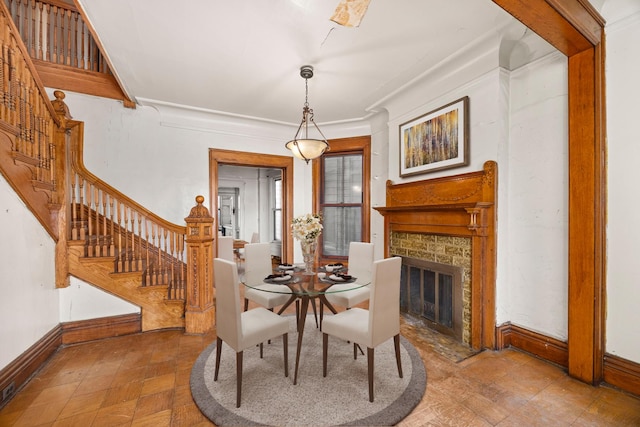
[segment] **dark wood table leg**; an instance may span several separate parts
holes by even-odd
[[[300,310],[300,314],[298,322],[298,336],[296,356],[294,378],[294,385],[296,385],[297,381],[299,362],[305,322],[309,304],[309,299],[310,299],[308,295],[302,295],[301,298],[302,302]]]

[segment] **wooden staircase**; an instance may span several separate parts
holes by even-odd
[[[70,274],[107,292],[140,307],[141,311],[142,323],[141,327],[143,331],[166,328],[184,328],[184,300],[171,300],[167,298],[169,285],[142,286],[142,272],[114,273],[113,268],[115,257],[107,256],[92,258],[84,257],[85,241],[72,241],[68,243],[69,270]]]
[[[185,328],[185,302],[187,298],[186,226],[173,224],[159,217],[86,170],[82,161],[84,123],[72,120],[64,101],[64,93],[55,91],[56,100],[48,100],[43,84],[4,2],[0,7],[0,40],[2,44],[0,57],[0,172],[56,243],[56,287],[67,287],[71,275],[141,308],[141,329]],[[210,298],[204,303],[193,302],[188,306],[196,312],[195,321],[204,320],[204,326],[197,325],[196,330],[203,331],[211,319],[210,310],[212,303]],[[189,272],[204,268],[193,259]],[[197,285],[211,287],[211,282]]]

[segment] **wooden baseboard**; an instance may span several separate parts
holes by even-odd
[[[137,313],[123,315],[69,322],[65,322],[61,324],[62,334],[62,344],[66,345],[102,339],[141,332],[141,315]]]
[[[62,343],[62,330],[59,324],[45,335],[17,358],[0,371],[0,407],[4,406],[26,383],[40,368],[58,349]],[[5,390],[12,390],[4,395]]]
[[[568,368],[568,348],[566,343],[508,323],[496,328],[496,343],[499,350],[512,346],[564,367]],[[604,363],[604,382],[632,394],[640,396],[640,364],[609,354],[605,354]]]
[[[512,346],[564,367],[568,368],[568,348],[567,343],[508,323],[498,327],[496,330],[496,343],[499,350]]]
[[[640,364],[609,354],[605,354],[604,367],[604,380],[605,382],[635,395],[640,396]]]
[[[8,365],[0,371],[0,409],[12,398],[61,346],[141,332],[141,317],[139,313],[78,321],[61,323],[54,328]],[[6,389],[8,393],[3,393]]]

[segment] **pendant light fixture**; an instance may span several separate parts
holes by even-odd
[[[309,65],[305,65],[300,68],[300,74],[305,80],[305,101],[303,109],[303,114],[302,121],[293,139],[285,144],[285,147],[290,150],[295,157],[305,160],[307,164],[311,160],[321,156],[324,152],[329,150],[329,145],[326,139],[314,121],[314,114],[308,103],[308,79],[313,78],[313,67]],[[309,137],[309,126],[316,129],[322,139],[316,139]]]

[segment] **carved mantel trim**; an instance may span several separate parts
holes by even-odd
[[[386,206],[373,208],[384,216],[385,232],[385,256],[389,256],[390,238],[392,232],[402,232],[470,237],[472,242],[471,315],[471,346],[476,349],[486,348],[495,349],[495,288],[496,266],[496,240],[497,162],[487,161],[481,171],[407,183],[395,184],[388,180],[386,190]]]

